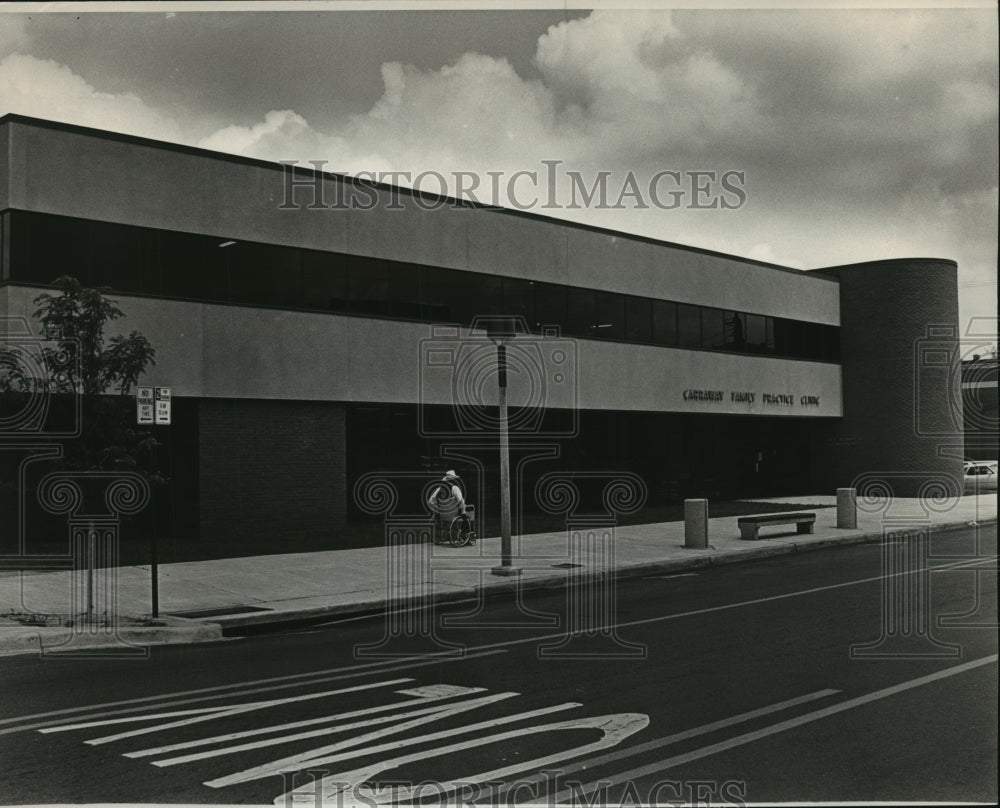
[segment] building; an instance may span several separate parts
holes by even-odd
[[[950,260],[914,258],[804,271],[535,215],[448,200],[339,176],[8,114],[0,120],[0,209],[3,223],[0,316],[31,319],[33,298],[59,275],[72,274],[88,285],[108,286],[128,316],[120,327],[144,332],[157,349],[156,365],[143,381],[173,388],[173,424],[160,429],[171,470],[175,531],[225,542],[236,555],[244,546],[307,549],[335,546],[343,525],[359,517],[352,486],[367,471],[461,467],[472,477],[473,496],[490,509],[496,465],[495,430],[488,415],[496,401],[492,343],[468,328],[475,316],[518,315],[530,331],[512,342],[512,401],[516,408],[512,463],[523,471],[523,506],[530,509],[529,482],[548,469],[633,471],[645,480],[652,503],[703,495],[718,497],[833,490],[868,473],[889,474],[896,495],[915,495],[929,479],[961,479],[962,418],[958,376],[956,264]]]

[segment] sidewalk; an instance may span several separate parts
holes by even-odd
[[[935,531],[996,521],[997,499],[993,493],[934,503],[932,511],[918,498],[858,504],[858,529],[837,529],[835,507],[817,509],[814,534],[796,535],[794,525],[762,528],[759,541],[741,540],[736,516],[710,519],[708,549],[684,548],[684,521],[616,527],[610,555],[606,543],[591,540],[571,549],[567,531],[513,537],[514,565],[524,570],[519,578],[493,576],[489,570],[499,563],[500,539],[488,537],[469,547],[405,545],[390,556],[385,547],[276,555],[160,565],[159,573],[160,625],[149,627],[151,580],[148,566],[119,567],[108,577],[99,569],[94,576],[101,602],[118,605],[110,619],[121,635],[138,644],[205,641],[221,638],[223,629],[341,616],[383,609],[390,596],[389,561],[404,571],[393,581],[391,596],[402,604],[480,598],[484,591],[561,584],[569,575],[613,569],[620,575],[638,575],[681,570],[837,545],[880,540],[884,529],[927,527]],[[81,600],[84,574],[61,572],[0,572],[0,654],[34,652],[66,642],[75,630],[64,626],[24,626],[2,615],[68,615]],[[813,496],[766,501],[786,503],[792,512],[799,502],[834,505],[834,496]],[[95,647],[109,641],[106,630],[82,637],[78,626],[75,641]]]

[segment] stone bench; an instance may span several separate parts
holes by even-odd
[[[760,527],[765,526],[792,524],[796,524],[796,533],[801,534],[812,534],[816,517],[815,513],[799,512],[795,513],[779,513],[756,516],[747,516],[737,518],[742,540],[755,540],[759,538],[758,533]]]

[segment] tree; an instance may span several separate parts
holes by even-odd
[[[122,318],[124,314],[115,302],[105,297],[104,290],[83,288],[77,279],[63,275],[52,283],[62,291],[59,295],[42,294],[33,300],[37,307],[34,316],[41,322],[45,334],[51,336],[56,345],[46,348],[48,367],[70,368],[68,373],[50,375],[50,381],[55,387],[54,392],[68,392],[86,395],[100,395],[115,387],[120,395],[126,396],[148,366],[155,364],[155,351],[145,336],[134,329],[127,335],[115,335],[105,348],[104,330],[109,323]],[[56,361],[58,351],[68,352],[76,362]]]
[[[60,294],[45,293],[35,298],[35,318],[39,320],[47,340],[41,354],[46,368],[45,378],[28,380],[24,372],[10,372],[10,382],[24,388],[32,385],[49,393],[82,396],[83,412],[83,433],[80,440],[67,443],[65,466],[86,469],[133,469],[150,466],[148,460],[156,444],[152,435],[134,427],[134,412],[129,395],[143,372],[155,362],[155,350],[145,336],[136,330],[104,339],[107,326],[125,315],[115,301],[106,298],[104,289],[86,289],[73,277],[61,276],[53,282]]]

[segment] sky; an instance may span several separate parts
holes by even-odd
[[[646,1],[642,10],[624,10],[625,2],[592,9],[527,7],[511,10],[480,1],[464,10],[444,2],[369,5],[291,4],[276,12],[206,4],[114,5],[0,6],[0,114],[14,112],[270,160],[323,161],[327,171],[388,178],[385,172],[409,172],[395,181],[487,202],[803,269],[898,257],[940,257],[958,261],[961,328],[997,329],[998,34],[996,6],[976,2],[937,9],[818,7],[683,9]]]

